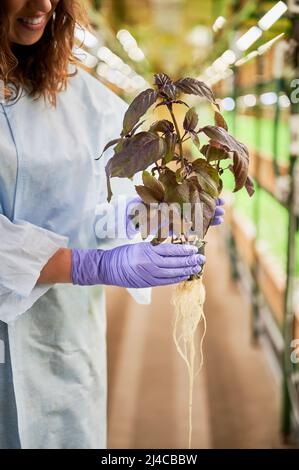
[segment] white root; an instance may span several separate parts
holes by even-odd
[[[188,372],[189,382],[189,434],[188,443],[189,449],[191,448],[192,434],[192,414],[194,378],[201,370],[203,363],[203,341],[206,331],[206,321],[203,309],[206,294],[204,285],[200,276],[200,278],[180,283],[175,288],[172,299],[172,302],[175,308],[175,318],[173,332],[174,341],[178,352],[186,364]],[[195,332],[201,320],[203,321],[204,331],[200,343],[200,363],[199,368],[195,374],[195,360],[196,356],[195,343]]]

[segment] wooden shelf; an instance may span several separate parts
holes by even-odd
[[[277,262],[269,253],[264,242],[256,242],[255,229],[253,224],[245,217],[239,214],[237,211],[233,211],[231,221],[233,234],[239,256],[244,260],[244,262],[252,268],[257,264],[257,281],[269,306],[279,325],[282,326],[284,315],[284,301],[286,282],[285,276]]]
[[[258,267],[257,274],[258,278],[257,281],[264,295],[266,300],[278,323],[282,327],[284,319],[285,301],[286,277],[281,268],[277,265],[277,261],[271,256],[263,243],[255,243],[255,249],[256,259]]]
[[[273,159],[267,155],[263,154],[252,149],[250,149],[250,162],[249,169],[250,175],[254,177],[263,188],[276,197],[276,180],[277,178],[274,171]],[[289,168],[287,163],[278,162],[279,173],[281,177],[282,176],[288,175]]]
[[[242,257],[248,266],[252,268],[255,262],[255,244],[256,232],[254,226],[249,219],[236,211],[232,211],[232,215],[231,219],[233,232],[237,247],[242,252]]]

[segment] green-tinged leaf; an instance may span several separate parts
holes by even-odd
[[[131,139],[129,138],[121,138],[118,143],[114,149],[114,155],[118,153],[128,146],[129,144]]]
[[[198,182],[201,188],[212,197],[218,197],[219,176],[218,171],[209,164],[206,160],[202,159],[198,159],[192,162],[192,166],[193,170],[196,174]]]
[[[106,144],[101,154],[98,158],[95,159],[98,160],[99,160],[107,149],[112,146],[118,143],[123,139],[120,138],[112,140]]]
[[[215,114],[214,119],[215,117],[215,124],[216,126],[224,128],[227,132],[228,130],[228,126],[224,118],[221,113],[220,113],[216,111]]]
[[[196,127],[198,123],[198,116],[196,112],[194,106],[187,111],[187,112],[184,119],[183,124],[184,129],[187,131],[195,130]]]
[[[146,169],[153,163],[162,158],[165,153],[166,148],[164,139],[153,133],[149,132],[141,132],[129,139],[130,143],[118,153],[109,160],[106,167],[107,175],[111,177],[133,177],[138,172]]]
[[[157,99],[158,95],[156,91],[150,88],[140,93],[132,102],[128,108],[126,112],[124,117],[123,124],[122,136],[127,135],[134,127],[138,123],[139,119],[143,116],[154,103]]]
[[[215,211],[216,207],[216,199],[207,193],[203,191],[199,193],[201,202],[203,203],[203,219],[204,217],[203,224],[203,237],[204,237],[207,231],[214,216]]]
[[[175,175],[176,173],[176,179],[177,183],[181,184],[183,182],[187,175],[186,168],[184,167],[185,168],[180,168],[176,170]]]
[[[151,188],[140,185],[136,185],[135,187],[137,194],[141,197],[142,201],[146,203],[147,204],[156,203],[160,202],[155,196],[152,191]]]
[[[147,171],[143,171],[142,178],[144,186],[150,190],[152,195],[156,200],[156,201],[161,202],[164,200],[165,190],[163,184],[154,177]]]
[[[193,176],[183,181],[182,184],[178,184],[176,180],[176,174],[168,168],[159,176],[160,181],[162,181],[165,188],[165,202],[169,203],[179,203],[182,208],[184,203],[191,203],[191,221],[194,230],[195,225],[195,217],[194,210],[198,210],[196,203],[202,203],[202,211],[203,219],[201,228],[204,232],[199,234],[202,238],[205,234],[214,216],[216,205],[216,199],[204,191],[203,191],[198,182],[197,176]],[[187,227],[190,221],[185,220]]]
[[[193,78],[187,77],[189,78],[184,78],[174,82],[177,88],[184,93],[189,94],[197,95],[198,96],[208,99],[208,101],[214,104],[216,104],[214,95],[211,89],[203,82]]]
[[[185,203],[189,201],[189,191],[188,186],[185,182],[185,180],[182,184],[178,184],[176,178],[176,173],[169,169],[170,168],[165,168],[163,172],[160,174],[159,179],[163,184],[165,188],[165,195],[164,200],[168,203],[177,203],[181,204]]]
[[[233,152],[233,164],[232,171],[234,175],[235,181],[235,185],[234,192],[235,192],[242,188],[245,184],[247,177],[248,173],[249,161],[249,155],[247,147],[238,141],[232,136],[226,132],[224,128],[213,126],[206,126],[201,129],[202,133],[203,132],[211,139],[221,144],[224,149],[229,152]]]
[[[165,135],[165,141],[166,149],[165,154],[163,158],[163,163],[166,164],[170,162],[173,159],[175,151],[177,140],[177,134],[172,132],[167,132]]]
[[[152,124],[149,130],[149,132],[160,132],[164,134],[167,132],[173,132],[174,130],[174,126],[172,122],[166,119],[162,119],[164,120],[157,121]]]
[[[191,203],[191,221],[185,220],[186,223],[185,226],[188,227],[188,221],[189,223],[189,227],[191,226],[193,230],[200,230],[199,236],[202,238],[204,237],[212,220],[214,216],[216,205],[216,198],[214,198],[200,188],[196,175],[184,180],[183,185],[179,185],[180,190],[182,188],[184,192],[184,202]],[[202,214],[203,218],[202,222],[203,223],[196,227],[195,220],[195,211],[199,211],[198,204],[201,203]]]
[[[194,131],[189,131],[188,133],[190,136],[192,140],[192,141],[197,148],[200,149],[200,141],[198,136],[196,132]]]
[[[217,161],[225,159],[230,158],[229,152],[222,146],[216,142],[211,140],[209,144],[203,146],[200,151],[206,158],[208,162],[215,161]]]
[[[187,226],[195,232],[199,238],[203,238],[203,232],[202,228],[203,224],[201,219],[200,222],[199,226],[196,225],[196,217],[198,217],[198,206],[201,202],[200,197],[200,193],[202,190],[199,185],[196,177],[189,177],[187,182],[189,189],[189,202],[191,205],[191,220],[187,220],[185,213],[184,218]]]

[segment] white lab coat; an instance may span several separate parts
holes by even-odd
[[[59,93],[56,110],[42,99],[34,100],[25,94],[16,104],[0,105],[0,332],[8,345],[5,364],[0,364],[0,415],[0,423],[0,448],[10,446],[9,442],[20,442],[21,448],[106,448],[106,351],[105,336],[106,330],[104,290],[102,286],[84,287],[63,284],[51,286],[35,286],[41,269],[58,248],[63,246],[87,248],[105,247],[95,232],[95,207],[106,200],[105,162],[111,155],[112,149],[100,161],[94,161],[108,141],[118,136],[121,130],[123,115],[128,106],[119,97],[80,68],[78,74],[70,79],[67,90]],[[120,180],[114,182],[114,192],[132,192],[132,185]],[[6,417],[9,402],[10,416]]]

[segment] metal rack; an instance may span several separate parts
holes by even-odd
[[[299,366],[291,362],[291,343],[294,338],[295,316],[295,258],[299,251],[299,247],[296,247],[296,235],[299,229],[298,195],[299,191],[299,104],[291,102],[290,113],[291,142],[288,169],[289,192],[286,199],[278,198],[274,191],[271,195],[288,210],[288,237],[286,279],[286,287],[284,295],[284,315],[281,330],[277,325],[266,298],[259,284],[259,271],[260,267],[258,261],[246,272],[251,278],[252,324],[252,339],[254,343],[260,343],[266,346],[272,353],[272,359],[279,368],[282,387],[281,427],[282,433],[286,441],[290,436],[299,438]],[[255,110],[255,149],[256,153],[255,180],[257,191],[253,201],[254,207],[254,221],[258,237],[259,233],[260,211],[259,189],[269,190],[262,185],[260,172],[261,158],[260,152],[262,108],[258,103]],[[291,43],[296,44],[292,51],[292,56],[294,76],[299,78],[299,20],[298,15],[290,15],[291,29],[290,39]],[[276,179],[280,177],[280,171],[278,159],[278,147],[277,143],[280,114],[280,108],[277,100],[274,113],[272,150],[273,156],[273,169]],[[233,232],[232,231],[229,243],[232,265],[232,274],[234,278],[244,275],[238,266],[238,254]],[[263,74],[264,61],[262,56],[258,56],[256,62],[257,80],[255,86],[255,92],[258,99],[264,89]],[[268,85],[278,94],[283,91],[290,95],[290,89],[286,81],[281,77],[276,77]],[[235,69],[233,96],[236,102],[242,91],[239,85],[238,69]],[[235,109],[234,122],[236,122],[237,113]]]

